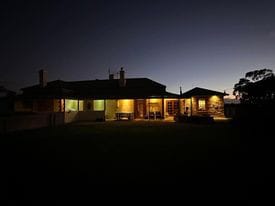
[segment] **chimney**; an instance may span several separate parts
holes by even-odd
[[[113,80],[114,78],[114,74],[109,74],[109,80]]]
[[[39,83],[41,87],[46,87],[47,85],[47,71],[46,71],[42,69],[43,70],[39,70]]]
[[[180,96],[182,96],[182,87],[180,85]]]
[[[120,73],[119,86],[121,87],[125,87],[126,86],[125,71],[124,72],[123,67],[121,67]]]

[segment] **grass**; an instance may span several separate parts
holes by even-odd
[[[48,128],[12,133],[1,138],[1,144],[4,157],[2,163],[6,176],[8,191],[12,191],[11,195],[20,194],[24,196],[43,195],[39,191],[46,188],[54,194],[59,192],[81,188],[93,187],[104,184],[120,184],[135,185],[152,184],[157,185],[174,184],[186,189],[199,188],[207,192],[213,191],[217,192],[226,190],[239,192],[243,194],[248,192],[249,187],[266,184],[265,179],[259,176],[255,179],[255,173],[250,171],[252,162],[248,160],[249,146],[242,141],[243,131],[239,128],[227,123],[204,125],[183,124],[170,122],[101,122],[93,123],[86,122],[53,128]],[[250,177],[254,175],[254,180],[250,182]],[[20,193],[20,187],[24,193]]]

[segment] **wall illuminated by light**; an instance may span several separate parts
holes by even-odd
[[[94,100],[93,103],[93,107],[94,111],[104,111],[104,100]]]
[[[222,98],[218,96],[214,95],[215,96],[211,96],[209,99],[209,103],[210,107],[215,108],[217,108],[223,105],[223,98]]]
[[[108,119],[114,119],[116,118],[117,104],[117,100],[112,100],[108,99],[104,101],[106,102],[105,106],[106,104],[105,113],[105,118]]]
[[[219,101],[222,99],[218,96],[214,95],[212,96],[211,96],[209,100],[210,100],[211,103],[214,103]]]
[[[133,113],[134,111],[134,100],[128,99],[121,99],[123,100],[118,100],[117,102],[118,112],[125,113]]]
[[[191,104],[191,99],[185,99],[185,107],[186,107],[190,108]]]

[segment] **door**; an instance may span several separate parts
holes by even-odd
[[[136,118],[144,118],[146,110],[145,105],[146,107],[145,100],[141,99],[143,100],[136,100]]]
[[[178,111],[179,107],[178,100],[167,100],[166,103],[167,104],[166,111],[167,112],[169,116],[174,116]]]

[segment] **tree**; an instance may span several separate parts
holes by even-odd
[[[241,103],[249,104],[253,104],[274,103],[275,97],[275,76],[272,70],[268,69],[262,69],[260,70],[256,70],[248,72],[245,74],[245,78],[241,78],[238,83],[237,82],[234,86],[234,90],[233,94],[241,101]]]

